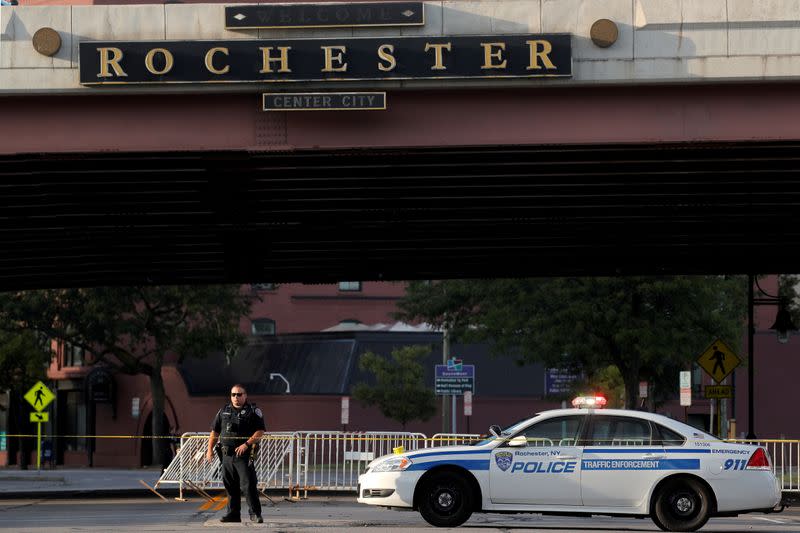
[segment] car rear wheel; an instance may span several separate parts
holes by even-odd
[[[472,514],[474,503],[474,495],[469,483],[464,476],[454,472],[443,472],[434,474],[424,482],[418,502],[419,511],[426,522],[437,527],[456,527],[467,521]]]
[[[709,492],[702,483],[693,479],[677,479],[669,482],[659,491],[653,510],[653,521],[659,527],[667,531],[689,532],[698,530],[706,523],[710,515],[711,507],[711,498]]]

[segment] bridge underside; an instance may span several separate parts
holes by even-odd
[[[280,153],[227,152],[72,154],[0,156],[2,223],[0,227],[0,289],[157,283],[264,282],[464,278],[469,277],[699,273],[793,272],[800,270],[800,143],[755,143],[561,146],[323,151]]]

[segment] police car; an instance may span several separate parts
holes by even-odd
[[[431,448],[380,457],[370,463],[366,472],[359,477],[358,501],[365,504],[416,509],[430,525],[452,528],[466,522],[473,512],[523,512],[578,515],[648,516],[664,531],[696,531],[712,516],[730,516],[750,512],[773,512],[782,498],[779,484],[771,469],[770,457],[764,447],[724,442],[695,428],[661,415],[637,411],[596,409],[605,403],[604,398],[577,398],[572,405],[591,407],[547,411],[503,429],[492,425],[490,437],[472,445]]]

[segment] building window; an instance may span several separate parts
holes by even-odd
[[[260,319],[255,319],[251,321],[251,329],[252,335],[257,336],[270,336],[276,334],[276,325],[274,320],[266,318],[262,318]]]
[[[256,291],[274,291],[278,289],[278,284],[272,283],[255,283],[251,284],[251,288]]]
[[[338,283],[339,291],[343,291],[356,292],[361,291],[361,281],[343,281]]]
[[[64,367],[79,367],[84,365],[84,349],[73,345],[69,343],[65,343],[64,350]]]

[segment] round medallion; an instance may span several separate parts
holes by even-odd
[[[61,44],[61,38],[57,31],[51,28],[45,27],[36,31],[32,38],[33,47],[40,54],[50,57],[56,54],[60,50]]]
[[[591,39],[596,46],[603,48],[609,47],[615,43],[619,35],[618,27],[613,21],[606,19],[599,19],[592,24],[590,31],[590,35]]]

